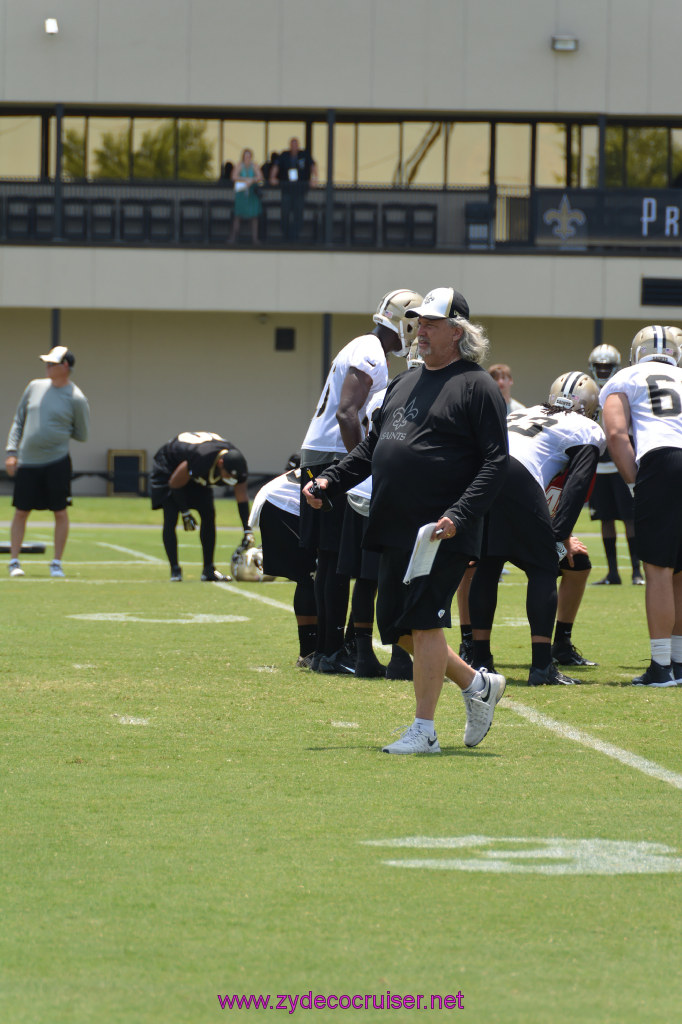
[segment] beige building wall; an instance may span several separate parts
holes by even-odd
[[[312,313],[290,316],[223,313],[159,312],[73,309],[62,315],[62,341],[73,349],[77,359],[73,377],[89,399],[92,415],[92,435],[86,444],[71,444],[75,471],[105,471],[108,449],[144,449],[150,460],[159,445],[182,430],[211,430],[222,433],[243,450],[253,473],[280,473],[289,454],[299,448],[321,392],[321,316]],[[479,316],[491,339],[491,362],[509,362],[515,378],[514,395],[527,406],[544,400],[554,379],[565,370],[586,368],[593,341],[593,324],[587,319]],[[4,422],[0,426],[5,440],[20,395],[29,379],[43,375],[38,356],[50,349],[50,311],[0,309],[0,359],[5,370],[0,378],[0,401]],[[332,346],[334,354],[349,340],[373,326],[369,315],[334,314],[332,321]],[[614,321],[606,325],[604,341],[616,345],[627,364],[630,342],[642,321]],[[296,351],[274,352],[274,327],[295,326]],[[74,483],[75,494],[103,494],[106,486],[98,477],[85,477]],[[404,361],[391,357],[388,363],[392,374],[405,368]]]
[[[389,0],[259,0],[251,4],[229,0],[56,0],[45,6],[29,0],[0,0],[0,102],[74,102],[249,107],[352,108],[374,110],[540,111],[674,114],[678,112],[678,56],[682,11],[677,0],[514,0],[513,4],[495,0]],[[576,54],[557,54],[549,48],[553,34],[573,34],[580,42]],[[57,17],[60,34],[48,37],[43,29],[45,16]]]

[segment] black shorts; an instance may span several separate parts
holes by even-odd
[[[428,630],[451,627],[452,600],[467,567],[470,556],[450,547],[447,541],[443,541],[439,546],[430,574],[416,579],[407,585],[402,582],[410,557],[411,552],[389,547],[382,551],[380,559],[376,611],[376,621],[383,644],[395,644],[400,637],[414,630]]]
[[[378,577],[380,553],[376,551],[365,550],[362,546],[363,539],[367,528],[368,518],[356,511],[347,503],[343,522],[337,570],[339,574],[348,576],[355,579],[364,579],[376,581]]]
[[[313,509],[301,494],[301,506],[299,530],[301,546],[311,551],[339,552],[341,543],[341,534],[345,509],[347,502],[345,494],[340,494],[333,499],[333,506],[331,510]],[[338,462],[336,458],[334,461],[312,466],[311,471],[316,476],[321,475],[324,469]],[[304,470],[301,475],[301,490],[310,481],[307,474]]]
[[[566,571],[569,572],[579,572],[591,570],[592,566],[589,556],[590,555],[579,553],[573,557],[573,566],[569,565],[566,555],[560,562],[559,567],[560,572]]]
[[[593,490],[589,500],[591,520],[610,520],[629,521],[634,519],[634,500],[627,485],[618,472],[597,474]]]
[[[14,481],[13,506],[22,511],[41,510],[62,511],[70,504],[72,467],[71,460],[68,455],[62,459],[40,466],[18,466]]]
[[[263,555],[263,569],[265,574],[284,578],[299,582],[315,572],[316,564],[314,554],[300,547],[299,542],[299,517],[283,510],[266,501],[261,511],[259,525]]]
[[[672,568],[676,572],[682,571],[682,513],[680,509],[680,496],[682,492],[682,448],[661,448],[650,452],[642,458],[636,477],[634,508],[635,534],[639,558],[644,562],[659,567]]]
[[[153,470],[150,479],[150,492],[152,509],[157,510],[166,506],[172,510],[174,506],[179,511],[181,507],[197,511],[202,519],[207,516],[214,515],[214,504],[213,491],[211,486],[199,484],[193,480],[183,487],[171,490],[168,485],[168,473],[155,475]]]
[[[541,487],[522,464],[511,457],[510,466],[502,490],[496,499],[486,519],[486,533],[483,550],[489,557],[504,558],[522,569],[527,565],[537,566],[552,572],[558,572],[558,555],[545,493]]]

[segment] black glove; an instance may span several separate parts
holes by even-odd
[[[181,512],[182,516],[184,531],[194,531],[197,527],[197,523],[189,510]]]

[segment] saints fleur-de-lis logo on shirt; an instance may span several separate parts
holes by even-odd
[[[413,398],[406,407],[401,407],[394,412],[392,420],[393,427],[396,429],[406,425],[409,421],[413,420],[418,416],[418,411],[414,399]]]

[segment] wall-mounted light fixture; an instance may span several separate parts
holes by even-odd
[[[47,18],[45,21],[45,30],[46,34],[50,35],[54,35],[58,34],[59,30],[58,22],[56,18]]]
[[[579,41],[576,37],[569,35],[556,35],[552,37],[551,43],[551,47],[554,51],[563,52],[574,52],[578,50],[579,46]]]

